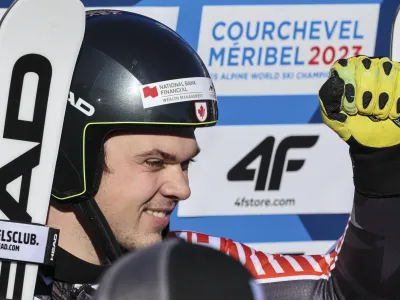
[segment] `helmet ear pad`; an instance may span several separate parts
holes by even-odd
[[[101,145],[98,151],[97,160],[97,161],[94,167],[94,170],[92,182],[92,196],[95,197],[100,187],[102,177],[105,171],[106,172],[110,172],[110,170],[107,165],[106,162],[106,156],[107,154],[105,150],[105,144],[108,139],[115,135],[120,134],[124,131],[123,130],[113,129],[106,130],[106,132],[103,131],[104,136],[101,140]],[[132,133],[132,130],[130,130],[129,133]]]

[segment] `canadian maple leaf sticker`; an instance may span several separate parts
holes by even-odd
[[[199,115],[203,118],[205,113],[205,109],[204,108],[202,104],[198,110]]]
[[[195,111],[197,119],[201,122],[203,122],[207,119],[208,115],[207,110],[207,103],[205,102],[196,102],[195,105]]]

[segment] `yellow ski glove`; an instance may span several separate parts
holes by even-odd
[[[361,145],[374,148],[383,148],[400,144],[400,123],[397,119],[400,115],[400,63],[390,61],[388,58],[371,58],[364,56],[338,60],[331,68],[331,77],[322,87],[319,94],[322,115],[324,122],[340,136],[344,141],[349,142],[354,139]]]

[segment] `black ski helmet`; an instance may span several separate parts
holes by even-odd
[[[117,128],[125,129],[143,125],[168,126],[168,125],[197,127],[214,125],[217,121],[217,104],[213,85],[206,67],[195,51],[175,32],[161,23],[147,17],[133,13],[109,10],[88,11],[84,39],[73,77],[67,107],[52,191],[53,197],[59,200],[78,199],[81,195],[92,196],[93,180],[98,154],[104,137],[108,132]],[[195,78],[205,78],[200,84],[209,82],[206,92],[201,95],[197,90],[193,97],[202,96],[196,101],[174,102],[168,94],[159,100],[151,97],[144,98],[147,94],[164,92],[153,88],[151,84],[173,80],[172,83],[193,82]],[[204,103],[204,114],[208,118],[198,121],[196,110],[202,108],[194,103]],[[156,102],[171,100],[171,103],[145,108],[143,101]],[[178,84],[171,84],[163,91],[168,92],[181,88]],[[184,99],[187,93],[183,91],[177,95]]]
[[[174,31],[163,24],[150,18],[134,13],[116,10],[87,10],[85,35],[74,72],[69,95],[52,189],[52,198],[64,202],[82,203],[93,198],[96,189],[95,174],[98,170],[98,158],[106,135],[115,129],[134,130],[140,126],[178,126],[199,127],[212,126],[217,123],[218,115],[217,101],[213,84],[205,65],[194,49]],[[96,207],[94,216],[100,213]],[[85,214],[90,215],[86,206]],[[100,219],[105,219],[101,214]]]

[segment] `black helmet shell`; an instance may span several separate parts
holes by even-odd
[[[98,163],[98,156],[105,137],[111,131],[117,129],[133,129],[139,126],[184,126],[201,127],[215,125],[218,119],[218,109],[214,87],[206,67],[194,49],[172,29],[150,18],[135,13],[113,10],[87,11],[85,35],[72,80],[53,185],[52,196],[58,200],[77,199],[81,196],[93,197],[93,179]]]

